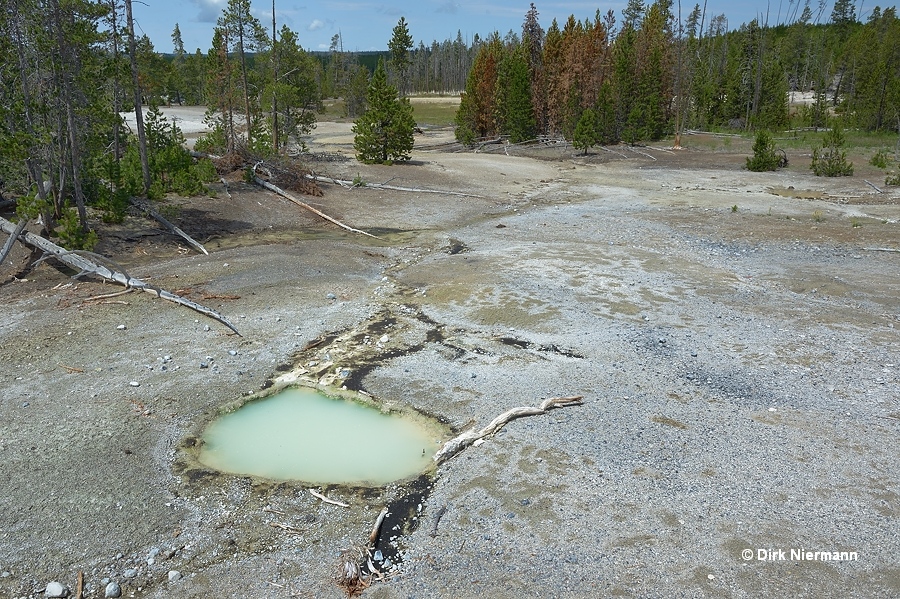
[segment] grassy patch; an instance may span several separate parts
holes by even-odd
[[[453,125],[459,105],[459,98],[447,97],[445,102],[443,98],[419,98],[411,97],[410,102],[413,108],[413,117],[418,125],[424,125],[444,127]]]

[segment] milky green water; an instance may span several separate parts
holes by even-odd
[[[436,440],[415,422],[349,401],[329,398],[310,389],[289,388],[270,397],[249,403],[215,421],[205,431],[199,460],[206,465],[224,472],[253,475],[280,480],[299,480],[312,483],[365,483],[381,485],[420,473],[427,468],[436,449]]]

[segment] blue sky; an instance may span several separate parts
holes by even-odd
[[[298,33],[301,45],[308,50],[327,50],[333,35],[341,32],[345,51],[384,50],[400,17],[405,17],[415,44],[455,38],[458,30],[468,42],[476,33],[483,37],[496,30],[504,34],[511,29],[520,33],[521,25],[530,3],[526,0],[420,0],[413,2],[398,0],[323,0],[275,0],[278,28],[285,24]],[[171,33],[178,22],[186,50],[192,53],[198,48],[205,53],[209,47],[215,22],[228,0],[135,0],[133,7],[137,30],[148,34],[158,52],[172,51]],[[707,0],[707,15],[725,14],[731,29],[769,12],[769,23],[774,24],[780,20],[802,0]],[[536,1],[540,23],[546,29],[555,17],[562,24],[572,13],[579,19],[592,18],[598,8],[603,14],[612,9],[619,20],[627,1],[600,2],[576,1]],[[272,0],[252,0],[252,11],[267,28],[271,28]],[[682,12],[685,18],[698,0],[682,0]],[[821,21],[828,21],[834,2],[828,1]],[[867,14],[876,2],[863,3],[863,15]],[[810,0],[811,8],[816,12],[819,0]],[[677,11],[677,0],[672,9]],[[890,7],[894,3],[881,3]]]

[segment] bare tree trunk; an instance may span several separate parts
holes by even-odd
[[[141,94],[136,57],[136,45],[134,31],[134,25],[132,13],[132,0],[125,0],[127,26],[129,38],[129,47],[132,81],[134,92],[134,105],[136,116],[136,121],[144,187],[144,196],[148,195],[152,184],[148,158],[146,138],[142,110]]]
[[[272,0],[272,43],[273,75],[272,110],[272,130],[273,150],[277,153],[279,149],[279,140],[277,99],[278,95],[277,91],[278,75],[278,57],[276,45],[277,41],[275,5],[275,0]]]
[[[249,89],[247,75],[246,60],[244,48],[243,15],[239,17],[238,37],[239,35],[239,52],[241,64],[243,92],[245,108],[245,118],[247,130],[247,148],[252,147],[252,122],[250,110],[249,95]]]
[[[71,70],[77,67],[73,58],[70,45],[66,39],[63,30],[64,24],[62,11],[58,0],[53,3],[53,8],[58,49],[61,59],[61,70],[59,74],[61,99],[65,107],[69,165],[71,169],[73,188],[80,224],[83,229],[87,229],[87,221],[84,194],[81,184],[81,170],[82,166],[81,143],[78,133],[74,104],[75,100],[71,88]]]

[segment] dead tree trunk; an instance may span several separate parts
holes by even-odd
[[[261,179],[254,174],[254,178],[254,182],[263,187],[285,198],[301,207],[306,209],[348,231],[375,238],[376,236],[361,230],[349,226],[318,210],[288,193],[276,186]],[[254,166],[254,173],[256,168]]]
[[[439,465],[448,460],[467,447],[484,438],[494,435],[506,424],[514,419],[526,416],[545,414],[551,409],[581,404],[583,396],[569,396],[567,397],[557,397],[546,399],[537,407],[524,406],[512,408],[499,415],[480,431],[467,431],[446,442],[433,457],[434,462]]]
[[[154,294],[158,297],[192,309],[219,322],[240,336],[236,328],[222,315],[216,311],[186,298],[156,287],[113,268],[100,264],[81,253],[66,250],[44,238],[28,232],[18,234],[17,239],[54,257],[72,268],[79,270],[78,276],[85,274],[93,274],[107,280],[121,284],[130,289],[136,289]],[[0,230],[12,235],[16,233],[17,227],[11,222],[0,216]]]
[[[188,235],[181,229],[169,221],[150,206],[150,205],[131,197],[130,203],[137,208],[150,216],[165,227],[172,233],[181,237],[190,245],[205,255],[208,255],[208,252],[203,245],[198,242]]]

